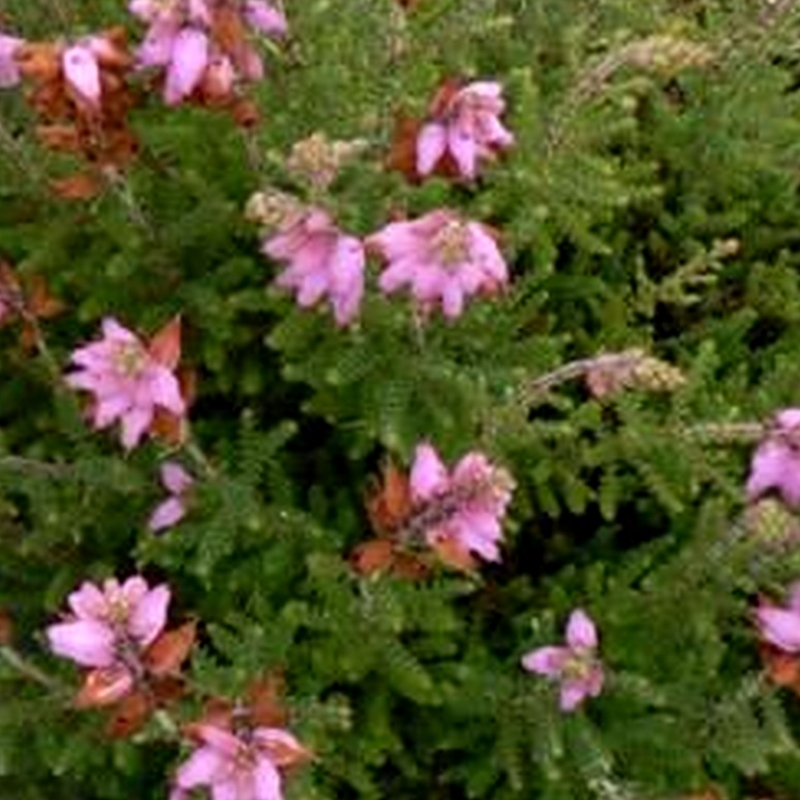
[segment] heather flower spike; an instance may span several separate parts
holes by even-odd
[[[136,446],[155,421],[157,412],[163,411],[181,418],[185,412],[185,403],[182,397],[178,381],[174,374],[174,345],[166,357],[156,348],[156,354],[148,350],[139,338],[112,318],[105,318],[102,327],[102,339],[80,348],[73,353],[70,361],[79,368],[66,376],[66,382],[73,388],[94,394],[92,413],[94,427],[101,429],[117,421],[121,422],[121,440],[127,451]]]
[[[161,502],[154,510],[148,523],[149,529],[153,532],[159,532],[176,524],[184,517],[187,511],[187,496],[195,481],[179,463],[170,461],[162,464],[160,471],[161,482],[169,493],[169,497]]]
[[[598,641],[595,625],[589,616],[581,609],[577,609],[572,612],[567,625],[566,636],[566,646],[545,646],[527,653],[522,659],[522,665],[526,670],[558,680],[561,684],[560,693],[560,709],[565,712],[572,712],[588,697],[594,697],[600,694],[604,680],[603,668],[596,656]]]
[[[461,219],[454,211],[439,209],[431,212],[413,221],[391,223],[367,239],[367,246],[375,249],[389,262],[379,279],[379,288],[388,295],[408,284],[415,299],[426,312],[439,303],[446,317],[453,319],[461,315],[467,298],[480,293],[492,295],[508,282],[508,270],[502,255],[488,228],[480,223]]]
[[[449,159],[456,167],[458,174],[469,179],[476,177],[480,162],[493,159],[496,152],[510,147],[514,141],[513,135],[504,127],[499,118],[505,108],[501,84],[491,81],[479,81],[457,88],[449,83],[445,85],[434,100],[430,121],[422,126],[417,136],[416,147],[416,169],[420,176],[431,174],[444,159]]]
[[[752,459],[750,473],[746,486],[747,497],[750,502],[754,502],[770,491],[775,491],[788,507],[793,508],[800,506],[800,409],[784,409],[777,414],[765,438],[758,446]]]
[[[327,296],[338,325],[347,326],[357,317],[364,291],[365,255],[363,245],[358,238],[342,233],[334,224],[327,212],[312,207],[287,214],[276,234],[264,241],[262,251],[270,258],[288,263],[287,267],[274,282],[278,287],[297,291],[297,303],[303,307],[313,306]]]

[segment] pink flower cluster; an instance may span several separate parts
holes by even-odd
[[[750,474],[747,481],[746,490],[748,500],[752,502],[771,491],[776,491],[785,504],[792,508],[800,507],[800,409],[785,409],[776,414],[772,425],[766,437],[757,448],[752,460]]]
[[[545,646],[527,653],[522,659],[522,665],[526,670],[550,677],[560,682],[560,709],[565,712],[572,712],[588,697],[598,696],[602,690],[604,679],[603,667],[596,656],[598,641],[596,628],[590,617],[581,609],[575,609],[569,618],[566,631],[566,646]]]
[[[195,732],[200,746],[178,770],[170,800],[186,800],[188,791],[196,787],[209,786],[214,800],[282,800],[280,767],[292,765],[307,753],[294,736],[280,728],[257,727],[243,732],[239,735],[223,728],[208,724],[195,725]]]
[[[180,417],[185,413],[185,405],[171,359],[161,359],[146,348],[139,338],[112,318],[106,318],[102,325],[103,336],[101,340],[77,349],[70,359],[79,369],[66,375],[66,381],[71,387],[89,392],[95,396],[92,414],[95,427],[101,429],[119,420],[122,426],[121,440],[126,449],[134,448],[154,421],[156,412],[160,409]]]
[[[477,81],[456,90],[447,84],[434,99],[430,121],[422,126],[416,139],[416,170],[421,177],[432,173],[444,158],[449,157],[455,164],[461,176],[470,179],[476,176],[480,162],[494,159],[495,153],[511,146],[514,141],[513,134],[504,127],[499,118],[505,109],[501,86],[495,81]]]
[[[270,258],[288,263],[287,269],[275,280],[278,287],[297,291],[297,301],[301,307],[314,306],[325,296],[329,298],[337,324],[343,326],[351,323],[358,314],[364,291],[365,254],[363,246],[358,238],[344,234],[337,228],[327,212],[313,206],[287,216],[276,234],[264,242],[262,250]]]
[[[509,281],[507,267],[498,247],[488,228],[480,223],[464,220],[452,210],[441,209],[429,213],[414,221],[391,223],[367,239],[368,246],[375,248],[389,263],[379,279],[379,286],[384,293],[391,294],[407,284],[410,288],[412,295],[425,312],[440,302],[445,316],[452,319],[462,315],[466,298],[479,293],[494,294]]]
[[[171,105],[178,104],[200,88],[210,97],[226,97],[230,94],[237,80],[253,81],[262,78],[264,70],[262,58],[245,37],[247,27],[255,34],[282,35],[286,30],[286,21],[282,12],[263,0],[136,0],[130,0],[129,11],[149,25],[146,37],[136,53],[140,67],[158,67],[165,70],[164,101]]]
[[[430,546],[438,547],[444,544],[454,546],[464,553],[475,554],[487,561],[500,560],[499,543],[502,537],[501,521],[510,502],[513,483],[506,472],[493,466],[481,452],[469,453],[459,460],[451,472],[447,470],[436,451],[430,444],[417,445],[410,475],[410,490],[413,504],[427,508],[430,518],[425,526],[425,538]]]
[[[140,654],[159,637],[165,627],[170,594],[167,585],[160,585],[151,589],[143,578],[135,575],[121,584],[114,578],[106,580],[101,588],[87,581],[76,591],[67,596],[70,610],[64,621],[50,626],[46,632],[50,647],[56,654],[72,660],[81,666],[100,670],[106,675],[112,696],[107,701],[122,697],[132,688],[141,670]]]
[[[415,302],[427,313],[440,302],[446,318],[454,319],[461,315],[468,297],[478,294],[495,295],[508,281],[508,269],[490,230],[480,223],[464,220],[453,211],[442,209],[430,213],[414,221],[392,223],[366,239],[366,245],[380,253],[389,262],[379,279],[379,288],[388,295],[408,284]],[[298,303],[305,308],[314,305],[328,296],[338,325],[347,325],[357,317],[364,292],[364,247],[357,238],[341,232],[324,210],[309,207],[285,220],[274,235],[263,242],[262,251],[270,258],[287,263],[288,267],[276,280],[276,286],[296,291]]]

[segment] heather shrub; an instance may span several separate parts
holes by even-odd
[[[800,128],[797,82],[800,13],[792,2],[508,0],[317,0],[280,7],[254,0],[8,2],[0,10],[0,609],[0,796],[19,800],[152,798],[234,800],[400,800],[426,794],[445,800],[796,797],[800,791],[800,600],[797,333]]]

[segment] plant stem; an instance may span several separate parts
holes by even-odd
[[[66,687],[57,680],[48,675],[25,659],[19,652],[9,645],[0,645],[0,657],[15,670],[25,677],[45,687],[51,691],[57,693],[62,694],[66,692]]]

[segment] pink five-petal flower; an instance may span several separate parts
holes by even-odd
[[[428,442],[417,446],[409,480],[414,505],[426,507],[433,524],[425,532],[427,542],[432,546],[448,541],[455,544],[464,552],[473,553],[488,561],[499,561],[499,543],[502,538],[501,522],[511,498],[513,483],[505,471],[496,467],[481,453],[469,453],[460,460],[450,474],[433,447]]]
[[[409,284],[412,295],[425,311],[440,301],[446,318],[457,318],[462,312],[466,298],[480,292],[492,294],[509,281],[507,267],[498,247],[487,228],[480,223],[462,220],[454,211],[440,209],[429,213],[413,221],[391,223],[367,239],[367,245],[376,248],[389,263],[379,278],[379,287],[387,295]]]
[[[89,41],[79,43],[65,49],[61,58],[64,75],[67,83],[78,96],[92,106],[99,106],[101,91],[100,69],[98,64],[97,55]]]
[[[779,606],[762,600],[754,613],[761,637],[767,642],[787,653],[800,653],[800,582],[795,582],[789,589],[787,606]]]
[[[490,81],[480,81],[471,83],[452,93],[442,103],[437,99],[434,110],[434,118],[420,128],[417,139],[417,172],[423,176],[431,173],[446,154],[451,156],[462,176],[468,178],[476,177],[479,161],[493,158],[495,152],[510,147],[514,141],[513,134],[504,127],[499,118],[505,108],[500,84]]]
[[[177,379],[171,370],[151,355],[137,337],[110,317],[103,321],[103,339],[75,350],[70,361],[80,369],[66,375],[66,382],[73,388],[90,392],[94,395],[93,421],[96,428],[101,429],[119,420],[122,426],[121,442],[127,450],[136,446],[153,421],[155,412],[159,408],[179,416],[185,414],[185,406]]]
[[[776,491],[786,505],[795,508],[800,506],[800,409],[785,409],[777,414],[769,431],[754,453],[746,488],[747,498],[752,502],[771,491]]]
[[[144,649],[155,640],[165,627],[170,594],[168,587],[160,585],[151,589],[143,578],[135,576],[128,579],[121,585],[113,578],[105,581],[102,588],[87,582],[67,598],[72,613],[67,615],[65,621],[49,626],[46,632],[51,649],[57,654],[70,659],[82,666],[109,669],[117,664],[117,653],[121,650],[133,648]]]
[[[20,46],[24,43],[21,39],[0,33],[0,88],[9,88],[15,86],[20,82],[20,75],[17,63],[15,59],[15,55]]]
[[[566,646],[545,646],[532,651],[522,657],[521,662],[525,669],[560,681],[560,709],[565,712],[573,711],[588,697],[600,695],[604,680],[603,668],[596,656],[598,641],[596,627],[588,615],[582,609],[575,609],[569,619],[566,632]]]
[[[148,527],[152,532],[157,532],[175,525],[185,516],[187,510],[186,503],[186,495],[194,483],[194,479],[182,466],[175,462],[165,462],[161,467],[160,472],[161,482],[169,493],[169,497],[160,503],[154,510],[148,523]]]
[[[314,207],[291,219],[273,236],[263,243],[262,251],[272,259],[287,262],[288,266],[278,277],[275,282],[278,287],[297,290],[297,303],[303,307],[313,306],[326,296],[332,306],[337,325],[344,326],[352,322],[358,314],[364,290],[365,253],[362,243],[355,237],[343,234],[336,226],[325,211]]]
[[[196,732],[202,744],[178,770],[175,782],[176,789],[182,792],[200,786],[210,786],[214,800],[282,800],[280,767],[284,765],[283,755],[294,754],[285,763],[290,763],[304,751],[294,737],[281,729],[257,728],[251,732],[246,741],[226,730],[207,724],[197,725]]]
[[[178,104],[186,97],[190,95],[199,84],[211,58],[207,34],[197,29],[188,27],[180,30],[173,40],[170,61],[167,71],[164,89],[164,99],[167,104],[172,105]]]

